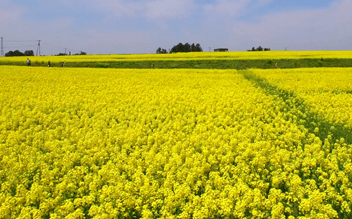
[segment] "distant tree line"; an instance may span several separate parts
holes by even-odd
[[[34,56],[34,54],[33,50],[26,50],[23,54],[21,51],[17,50],[13,51],[10,51],[5,54],[6,57],[19,56]],[[82,51],[80,53],[76,53],[73,55],[87,55],[87,53]],[[60,53],[55,55],[56,56],[63,56],[68,55],[64,53]],[[71,53],[70,54],[71,56]]]
[[[192,43],[193,44],[186,43],[184,44],[180,43],[178,44],[173,46],[172,49],[169,49],[169,53],[186,52],[203,52],[203,50],[199,43],[196,44]],[[167,50],[160,47],[156,50],[157,55],[158,54],[168,53],[168,51]]]
[[[160,46],[156,51],[157,54],[163,54],[168,53],[166,49],[162,49]]]
[[[72,54],[75,55],[87,55],[87,53],[82,51],[79,53]],[[58,53],[60,54],[55,54],[55,56],[64,56],[69,55],[65,53]],[[70,55],[71,55],[71,51],[69,54]]]
[[[246,50],[249,51],[269,51],[272,49],[268,48],[264,48],[260,46],[256,48],[254,47],[253,46],[251,50]]]
[[[33,50],[26,50],[23,54],[21,51],[17,50],[13,51],[10,51],[5,54],[6,57],[19,56],[34,56],[34,54]]]

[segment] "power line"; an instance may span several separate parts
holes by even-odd
[[[61,49],[65,49],[71,51],[77,52],[81,52],[81,50],[77,50],[65,47],[56,46],[46,43],[45,42],[45,46],[49,46]]]
[[[41,56],[40,45],[40,41],[42,40],[36,40],[38,41],[38,45],[37,49],[36,56],[38,56],[38,50],[39,52],[39,56]]]
[[[4,40],[2,36],[1,38],[1,51],[0,55],[4,56],[4,49],[25,49],[29,50],[33,49],[34,45],[33,44],[29,45],[28,43],[31,43],[36,41],[30,40]],[[4,42],[8,44],[10,45],[4,47]],[[26,45],[22,44],[24,43],[28,45]],[[18,45],[14,45],[14,43],[16,44]]]
[[[4,52],[3,41],[3,37],[1,37],[1,51],[0,55],[3,56],[4,56]]]
[[[11,42],[9,43],[14,42],[18,43],[21,42],[34,42],[38,40],[34,40],[20,41],[8,40],[4,40],[4,42]]]
[[[41,56],[41,41],[43,40],[4,40],[2,39],[1,49],[1,54],[3,54],[4,47],[6,49],[11,49],[9,48],[16,49],[24,49],[22,48],[28,49],[32,48],[36,45],[30,43],[38,42],[37,46],[36,47],[36,55],[39,56],[37,55]],[[80,50],[72,49],[70,48],[53,45],[45,42],[44,45],[45,46],[53,47],[56,48],[61,49],[65,49],[65,55],[67,51],[68,51],[76,53],[80,53],[82,51]],[[7,43],[10,45],[8,46],[3,46],[3,42]],[[23,43],[27,43],[27,45],[23,45]],[[19,44],[17,45],[12,45],[14,44]]]
[[[66,47],[61,47],[52,45],[47,43],[44,44],[47,46],[49,46],[62,49]]]
[[[11,46],[9,47],[3,47],[4,49],[7,48],[5,49],[16,48],[30,48],[34,46]]]

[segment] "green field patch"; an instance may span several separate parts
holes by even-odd
[[[75,60],[67,59],[65,67],[78,67],[101,68],[121,68],[144,69],[154,68],[161,69],[174,69],[178,68],[197,69],[234,69],[241,70],[250,68],[267,69],[282,68],[280,69],[295,68],[338,67],[352,67],[352,59],[335,59],[331,58],[317,59],[311,59],[308,58],[304,59],[247,59],[249,60],[241,59],[220,59],[198,60],[187,59],[177,60],[169,60],[165,59],[155,60],[133,60],[123,61],[119,60],[109,61],[105,61],[97,59],[97,61],[93,61],[75,62]],[[23,58],[23,62],[15,61],[5,61],[0,60],[0,65],[7,65],[26,66],[26,60]],[[31,64],[34,66],[47,66],[47,63],[42,61],[36,61]],[[51,62],[51,67],[61,67],[61,62],[53,62]]]
[[[331,93],[336,94],[342,94],[340,93],[352,94],[352,90],[336,90]]]

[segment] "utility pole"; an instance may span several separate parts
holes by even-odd
[[[3,56],[4,56],[4,52],[3,43],[3,37],[1,37],[1,51],[0,55]]]
[[[211,47],[209,47],[209,52],[211,52]]]
[[[39,53],[39,56],[41,56],[40,45],[40,41],[42,40],[36,40],[38,41],[37,52],[36,50],[36,55],[37,57]]]
[[[66,49],[65,47],[65,55],[67,55],[66,52],[67,47]]]

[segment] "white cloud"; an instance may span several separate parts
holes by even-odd
[[[20,10],[14,9],[16,10],[4,10],[0,9],[0,27],[2,27],[6,26],[10,24],[10,22],[14,22],[14,21],[18,20],[22,13],[22,11]]]
[[[115,54],[118,53],[140,53],[143,51],[150,51],[152,52],[156,50],[155,45],[151,44],[151,40],[155,38],[155,34],[150,32],[145,31],[125,32],[111,30],[111,31],[98,32],[95,30],[83,31],[86,38],[81,41],[77,46],[84,47],[88,50],[95,53]]]
[[[205,12],[205,13],[210,14],[214,14],[221,15],[225,16],[238,17],[247,13],[248,11],[249,6],[251,6],[255,8],[261,7],[268,4],[272,2],[272,0],[215,0],[217,1],[213,4],[208,4],[204,6]]]
[[[144,1],[132,2],[124,0],[88,0],[89,4],[95,10],[99,10],[104,13],[108,12],[117,17],[128,16],[140,17],[144,17],[150,19],[162,19],[169,18],[173,19],[176,18],[180,18],[187,14],[194,7],[193,0],[160,0]]]
[[[207,4],[205,7],[205,11],[208,15],[208,13],[215,14],[224,14],[234,16],[238,16],[241,14],[243,14],[243,9],[247,7],[251,1],[252,0],[237,0],[233,1],[229,0],[216,0],[216,3],[214,4]]]
[[[142,4],[138,2],[132,2],[121,0],[89,0],[87,1],[91,7],[104,13],[109,12],[113,14],[115,16],[121,17],[122,16],[136,16],[140,14],[140,13],[143,9],[143,4]]]
[[[274,48],[275,49],[282,50],[286,47],[296,50],[340,50],[347,49],[351,50],[352,28],[352,13],[350,13],[352,9],[352,4],[350,0],[342,0],[332,4],[328,9],[302,10],[272,14],[261,17],[259,23],[251,24],[247,22],[236,23],[233,27],[233,39],[240,41],[244,38],[254,46],[260,45]]]
[[[37,22],[29,18],[24,20],[22,14],[29,16],[30,13],[6,0],[0,0],[0,2],[6,2],[6,7],[0,9],[0,28],[6,30],[2,35],[5,40],[31,40],[42,39],[42,54],[56,54],[64,51],[64,47],[72,49],[101,54],[106,53],[153,53],[160,46],[167,49],[180,42],[200,43],[205,52],[210,47],[227,47],[231,50],[243,51],[258,46],[269,47],[273,50],[283,50],[286,46],[290,50],[342,50],[347,49],[352,50],[352,12],[352,0],[340,0],[323,9],[307,10],[298,10],[274,13],[256,17],[250,21],[239,21],[238,16],[247,13],[254,7],[259,7],[271,2],[267,0],[243,0],[237,1],[217,0],[216,4],[205,6],[213,13],[204,13],[201,22],[188,17],[197,6],[204,5],[196,3],[192,0],[179,1],[143,0],[129,2],[122,0],[115,1],[109,0],[98,2],[98,0],[86,0],[86,4],[90,4],[90,12],[98,13],[103,17],[91,26],[80,25],[79,20],[73,16],[57,17],[61,14]],[[124,27],[125,32],[120,29],[121,20],[126,21],[126,24],[140,25],[148,18],[148,26],[152,22],[157,25],[153,28],[142,28],[146,31],[128,31],[128,28]],[[110,23],[112,19],[118,19],[119,23],[113,25],[108,29],[99,27],[102,21]],[[173,30],[167,28],[171,25],[177,25]],[[77,6],[83,0],[78,0],[74,2]],[[77,7],[74,5],[65,5],[69,7]],[[35,41],[32,48],[36,49]],[[130,28],[135,30],[140,27]],[[50,47],[50,45],[59,47]]]
[[[210,7],[214,13],[206,13],[206,19],[202,22],[201,29],[198,33],[194,33],[202,43],[203,48],[227,47],[232,51],[245,51],[257,46],[269,47],[273,50],[284,50],[286,46],[290,50],[352,50],[352,18],[352,0],[338,0],[323,9],[299,10],[284,11],[267,14],[263,16],[254,16],[250,21],[246,21],[235,16],[229,12],[217,13],[215,10],[220,1]],[[243,6],[239,13],[250,13],[250,11],[260,1],[252,1],[254,2],[246,6],[242,4]],[[269,0],[266,4],[270,4]],[[223,4],[226,1],[222,0]]]
[[[68,17],[60,17],[53,20],[51,20],[48,24],[47,28],[61,30],[66,29],[70,27],[74,24],[74,20],[72,18]]]
[[[180,18],[188,14],[193,8],[194,7],[193,0],[154,0],[156,1],[147,2],[145,6],[145,14],[147,18],[153,19],[174,18]]]
[[[257,7],[261,7],[267,5],[272,2],[274,1],[272,0],[257,0],[256,5]]]
[[[17,21],[20,17],[25,11],[26,10],[21,7],[16,5],[7,0],[0,0],[0,6],[1,4],[0,13],[0,28],[2,29],[6,26],[8,26],[12,24],[10,23]]]

